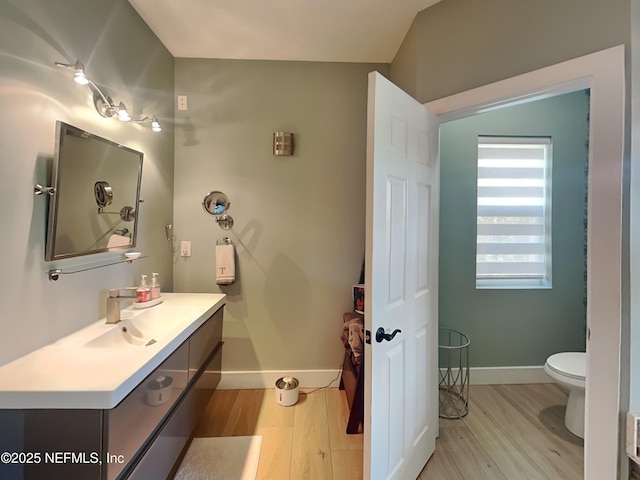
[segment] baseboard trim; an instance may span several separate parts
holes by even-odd
[[[297,378],[302,388],[337,387],[340,382],[340,369],[330,370],[306,370],[284,371],[280,370],[258,371],[222,371],[218,389],[265,389],[274,388],[276,380],[284,376],[292,376]],[[470,385],[515,384],[530,384],[553,383],[552,379],[545,373],[542,366],[512,366],[508,367],[471,367],[469,374]]]
[[[543,366],[511,366],[507,367],[470,367],[469,378],[470,385],[518,384],[530,384],[553,383],[553,381],[544,371]]]
[[[291,376],[297,378],[301,388],[338,387],[340,382],[340,369],[333,369],[331,370],[305,370],[283,371],[279,370],[259,371],[225,371],[221,372],[221,379],[217,389],[264,389],[275,388],[275,382],[280,378],[286,376]]]

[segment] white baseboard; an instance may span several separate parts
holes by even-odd
[[[470,385],[518,384],[528,384],[553,383],[553,381],[544,371],[543,366],[526,366],[510,367],[471,367],[469,373],[469,381]]]
[[[270,371],[225,371],[221,372],[221,379],[217,389],[264,389],[275,388],[275,382],[280,378],[286,376],[292,376],[299,380],[300,388],[338,387],[340,382],[339,369],[331,370],[318,370]]]
[[[223,371],[218,389],[267,389],[275,387],[275,382],[280,378],[286,376],[292,376],[298,379],[301,388],[338,387],[340,382],[339,369],[331,370],[262,371]],[[545,373],[542,366],[523,366],[519,367],[470,367],[469,377],[470,385],[515,384],[553,383],[552,379]]]

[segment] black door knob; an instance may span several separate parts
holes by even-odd
[[[391,334],[387,334],[385,333],[385,329],[383,327],[379,327],[376,332],[376,341],[380,344],[383,340],[390,341],[399,333],[401,333],[401,330],[399,329],[394,330]]]

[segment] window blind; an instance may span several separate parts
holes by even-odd
[[[550,137],[478,137],[477,224],[476,282],[491,280],[512,280],[516,281],[531,280],[538,283],[550,280],[550,242],[550,193],[551,141]]]

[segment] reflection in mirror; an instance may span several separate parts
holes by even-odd
[[[223,193],[219,191],[210,192],[205,196],[202,204],[204,209],[210,214],[216,216],[221,215],[227,211],[230,205],[228,197]]]
[[[55,195],[50,199],[45,260],[53,260],[133,247],[136,243],[140,184],[142,169],[143,153],[131,149],[62,122],[56,122],[56,147],[53,164],[52,184],[55,188]]]
[[[106,206],[111,204],[113,200],[113,191],[111,187],[108,182],[104,181],[100,181],[95,183],[94,187],[95,191],[95,199],[100,211]]]

